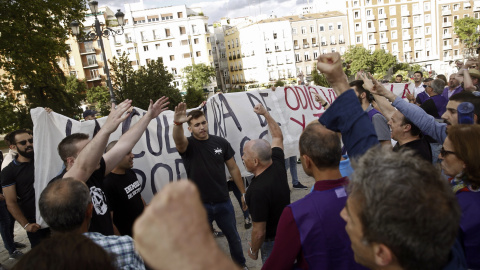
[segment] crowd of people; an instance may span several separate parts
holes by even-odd
[[[149,122],[167,109],[168,99],[163,97],[150,105],[146,114],[118,140],[108,143],[110,135],[129,115],[131,104],[130,99],[112,107],[106,122],[91,140],[87,134],[76,133],[65,137],[58,146],[58,153],[66,168],[41,191],[34,190],[34,157],[33,134],[28,130],[17,130],[5,136],[12,152],[0,174],[2,193],[0,197],[0,233],[11,258],[20,258],[14,269],[64,269],[77,267],[111,269],[248,269],[244,253],[254,260],[261,258],[264,269],[480,269],[480,102],[479,87],[480,73],[469,59],[448,81],[442,77],[423,79],[422,72],[415,72],[413,90],[406,100],[387,89],[368,73],[360,72],[355,81],[347,82],[339,53],[320,55],[317,66],[338,96],[330,105],[317,93],[314,98],[325,110],[319,119],[307,124],[299,139],[300,162],[306,174],[315,180],[311,193],[291,204],[287,172],[296,162],[296,157],[285,157],[282,131],[272,115],[259,103],[253,111],[266,120],[271,140],[258,139],[248,141],[244,146],[242,158],[245,167],[252,175],[247,189],[234,158],[235,153],[228,140],[208,133],[208,121],[202,110],[187,111],[185,102],[175,106],[172,136],[190,181],[179,181],[166,185],[147,206],[141,195],[141,185],[134,174],[132,149],[145,131]],[[244,250],[237,229],[234,209],[230,199],[225,166],[229,173],[246,221],[251,219],[251,237],[248,250]],[[15,220],[26,230],[32,249],[25,255],[20,252],[21,244],[13,241],[12,225]],[[211,233],[214,220],[228,242],[231,259],[220,250]],[[43,228],[37,223],[35,214],[37,209],[49,227]],[[307,188],[292,178],[292,188]],[[192,136],[185,136],[185,125]],[[40,193],[37,206],[35,192]]]

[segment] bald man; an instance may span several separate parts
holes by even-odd
[[[255,175],[246,193],[246,202],[250,211],[253,223],[251,238],[251,246],[248,252],[250,258],[257,260],[260,249],[263,264],[266,261],[272,250],[274,242],[278,222],[284,207],[290,203],[290,193],[284,160],[283,143],[283,137],[281,129],[265,108],[261,104],[257,104],[254,108],[254,112],[265,117],[270,130],[272,140],[271,144],[267,141],[262,139],[252,140],[246,143],[244,147],[243,161],[247,170]]]

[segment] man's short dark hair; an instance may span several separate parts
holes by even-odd
[[[410,124],[409,125],[411,126],[410,133],[413,136],[419,136],[421,134],[421,130],[409,119],[407,117],[403,116],[402,125]]]
[[[26,133],[30,135],[33,135],[32,131],[27,129],[20,129],[13,131],[7,134],[4,139],[7,144],[10,145],[16,145],[16,141],[15,139],[16,135],[22,134]]]
[[[363,229],[364,241],[368,243],[381,243],[387,246],[393,253],[403,269],[441,269],[448,262],[450,250],[458,233],[461,211],[454,194],[448,184],[430,162],[414,156],[413,151],[404,149],[395,153],[387,148],[375,147],[368,150],[361,158],[351,163],[354,169],[349,186],[350,197],[359,205],[361,222]]]
[[[420,71],[415,71],[414,74],[420,74],[423,79],[423,73]]]
[[[188,126],[189,124],[190,126],[191,120],[197,119],[203,116],[204,116],[204,115],[203,111],[199,110],[193,110],[189,112],[188,111],[187,116],[192,116],[187,122]]]
[[[396,77],[399,77],[403,79],[403,75],[399,74],[397,74]]]
[[[320,123],[310,123],[305,129],[300,136],[299,143],[300,154],[309,156],[317,168],[338,168],[341,158],[341,143],[338,135],[334,132],[325,128],[324,129]]]
[[[435,80],[432,78],[427,78],[423,80],[424,83],[429,82]]]
[[[91,203],[91,199],[89,190],[85,183],[71,178],[66,178],[55,181],[48,185],[42,192],[39,199],[39,207],[42,217],[52,230],[59,232],[70,232],[80,228],[84,220],[88,204]]]
[[[480,124],[480,97],[475,96],[472,92],[463,91],[462,92],[452,95],[449,100],[454,101],[461,102],[459,103],[465,102],[469,102],[473,104],[474,106],[474,113],[477,117],[477,124]]]
[[[58,148],[58,152],[62,160],[65,164],[66,166],[67,159],[68,157],[72,157],[76,156],[78,150],[76,147],[76,143],[80,141],[86,140],[90,139],[88,135],[83,133],[75,133],[66,137],[59,143]]]
[[[370,92],[370,91],[364,88],[363,85],[364,84],[363,80],[355,80],[349,83],[350,87],[351,87],[355,86],[358,93],[360,96],[363,92],[364,93],[366,94],[366,98],[369,103],[370,103],[374,100],[373,96]]]

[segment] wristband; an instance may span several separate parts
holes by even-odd
[[[179,126],[183,124],[184,123],[178,123],[180,122],[173,121],[173,123],[175,126]]]
[[[326,103],[322,104],[322,107],[326,107],[328,104],[328,102],[324,102]]]
[[[253,256],[254,255],[258,254],[258,250],[256,253],[253,252],[251,246],[250,248],[250,252]]]
[[[27,226],[31,224],[29,223],[27,223],[24,227],[25,230]]]
[[[245,202],[246,202],[246,198],[245,200],[246,193],[243,193],[242,196]]]

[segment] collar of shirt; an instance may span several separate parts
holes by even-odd
[[[349,181],[348,177],[342,177],[342,178],[334,180],[326,180],[316,181],[314,188],[315,191],[323,191],[332,189],[337,187],[344,186],[348,185]]]

